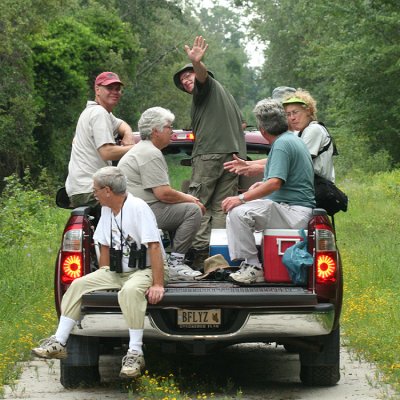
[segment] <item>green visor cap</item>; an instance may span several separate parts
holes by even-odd
[[[307,103],[302,99],[298,97],[291,97],[288,99],[283,101],[282,104],[285,105],[294,103],[298,103],[303,104],[307,106]]]

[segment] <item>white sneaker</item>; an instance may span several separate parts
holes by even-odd
[[[57,341],[55,336],[51,336],[51,337],[44,339],[39,342],[39,347],[32,349],[32,353],[37,356],[42,358],[49,359],[64,359],[68,356],[66,346]]]
[[[143,354],[139,354],[138,352],[134,351],[128,350],[127,354],[122,360],[122,367],[120,373],[120,378],[135,378],[141,375],[142,371],[145,367],[145,362]]]
[[[254,265],[248,264],[243,261],[240,266],[240,269],[236,272],[229,275],[229,279],[233,280],[233,281],[246,284],[250,284],[258,282],[264,282],[264,277],[263,268]]]
[[[194,280],[195,277],[202,275],[203,274],[199,271],[194,270],[184,263],[183,259],[177,258],[171,255],[168,260],[169,276],[170,280],[178,280],[183,281],[190,280]]]

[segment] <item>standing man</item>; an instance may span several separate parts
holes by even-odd
[[[212,228],[224,228],[226,219],[221,207],[222,200],[237,193],[238,187],[238,176],[224,169],[224,163],[231,160],[234,153],[243,158],[247,157],[243,127],[243,119],[239,107],[232,96],[213,76],[202,61],[208,47],[202,36],[197,36],[191,48],[186,44],[184,48],[191,63],[184,66],[173,77],[174,82],[177,87],[193,96],[191,110],[192,128],[195,135],[195,141],[192,156],[192,175],[189,189],[189,193],[198,198],[205,206],[207,211],[203,217],[201,226],[192,246],[195,253],[195,266],[200,266],[202,261],[208,256],[209,239]]]
[[[60,320],[56,333],[52,336],[41,341],[40,345],[31,351],[37,356],[48,359],[54,358],[59,359],[68,357],[66,344],[71,333],[80,318],[82,295],[97,290],[118,289],[118,302],[129,329],[129,349],[122,362],[121,378],[133,378],[139,376],[145,365],[142,348],[144,321],[147,303],[155,304],[162,300],[164,293],[164,251],[154,215],[146,203],[142,200],[134,197],[126,192],[126,178],[117,167],[109,166],[101,169],[94,174],[92,181],[92,191],[102,206],[101,215],[93,239],[101,244],[100,252],[99,269],[73,281],[62,299]],[[145,248],[139,259],[130,256],[134,248]]]
[[[95,101],[88,101],[85,109],[80,115],[72,145],[71,155],[68,168],[68,176],[65,184],[67,193],[69,197],[71,206],[76,207],[83,205],[88,205],[94,208],[98,208],[98,202],[92,192],[92,176],[98,169],[110,165],[112,160],[118,160],[133,146],[134,142],[132,130],[127,123],[113,115],[112,111],[119,102],[122,94],[122,83],[117,74],[110,72],[103,72],[96,77],[94,88],[95,92]],[[118,135],[122,138],[121,146],[116,145],[114,137]]]
[[[159,107],[155,107],[145,110],[138,122],[138,126],[141,137],[141,141],[125,155],[121,159],[118,165],[127,178],[128,191],[134,195],[146,201],[154,212],[159,228],[174,233],[171,248],[171,254],[168,260],[169,274],[171,280],[193,280],[195,276],[201,275],[200,271],[195,271],[185,264],[184,259],[200,226],[201,218],[205,211],[203,204],[194,196],[173,189],[170,185],[167,164],[161,150],[169,145],[172,132],[172,126],[175,116],[169,110]]]
[[[306,228],[315,206],[314,187],[314,172],[311,156],[305,143],[291,132],[287,131],[288,125],[285,111],[279,100],[265,99],[256,104],[254,111],[259,131],[272,145],[266,165],[263,181],[253,184],[248,191],[238,196],[226,198],[222,203],[223,211],[228,212],[227,221],[227,234],[230,257],[233,260],[243,259],[239,271],[230,274],[230,279],[236,282],[249,284],[264,281],[262,264],[259,258],[254,236],[254,231],[261,231],[268,228],[291,229],[299,229]]]

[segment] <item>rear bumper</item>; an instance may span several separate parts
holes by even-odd
[[[250,312],[242,325],[233,332],[226,334],[211,333],[191,334],[186,331],[181,335],[179,331],[165,332],[159,328],[149,313],[145,318],[144,337],[145,341],[163,341],[174,342],[205,341],[234,343],[247,342],[261,338],[271,340],[275,338],[306,337],[324,335],[328,334],[332,331],[335,315],[333,304],[319,304],[306,310],[258,310]],[[128,328],[121,313],[111,312],[85,314],[80,324],[72,333],[76,335],[104,337],[128,337]]]

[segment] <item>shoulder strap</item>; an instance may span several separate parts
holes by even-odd
[[[333,151],[332,155],[339,155],[334,139],[329,132],[324,123],[317,121],[318,124],[324,127],[328,135],[329,141],[318,153],[316,157],[317,157],[328,150],[332,142],[333,146]],[[298,137],[301,137],[303,132],[303,130],[298,133]]]
[[[335,156],[339,155],[336,144],[334,139],[328,130],[326,126],[323,122],[318,121],[317,123],[322,126],[324,127],[328,134],[328,136],[330,140],[327,145],[323,147],[318,154],[319,155],[328,150],[329,147],[332,142],[333,146],[333,151],[332,155]]]

